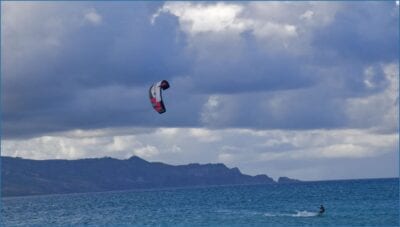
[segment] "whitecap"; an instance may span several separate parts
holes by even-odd
[[[294,213],[268,213],[270,212],[264,213],[264,216],[269,217],[284,217],[282,216],[291,217],[313,217],[318,216],[318,214],[317,212],[303,211],[297,211],[293,214]]]

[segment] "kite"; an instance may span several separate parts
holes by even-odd
[[[155,110],[156,111],[161,114],[165,112],[166,112],[166,107],[165,109],[164,103],[162,98],[162,94],[161,90],[165,90],[169,88],[170,86],[168,82],[169,81],[163,80],[152,85],[149,90],[149,97],[153,107]]]

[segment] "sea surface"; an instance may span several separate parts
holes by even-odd
[[[353,226],[399,226],[399,178],[391,179],[356,180],[309,182],[291,184],[227,186],[154,190],[128,191],[38,196],[14,197],[2,198],[1,211],[1,226],[25,226],[29,225],[42,226],[70,226],[83,225],[102,226],[106,225],[141,226],[248,226],[272,225],[279,226],[334,226],[338,225]],[[326,211],[321,217],[317,213],[321,204],[325,205]]]

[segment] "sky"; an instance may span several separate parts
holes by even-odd
[[[1,1],[1,155],[34,159],[72,159],[109,157],[125,159],[135,155],[147,160],[177,165],[193,163],[223,163],[230,168],[237,167],[246,175],[266,174],[276,179],[283,176],[304,180],[317,180],[398,177],[399,169],[399,6],[398,1],[258,2],[191,2],[187,1],[121,2],[71,2]],[[164,79],[169,81],[171,88],[162,92],[167,113],[159,114],[152,109],[148,96],[148,89],[154,83]]]

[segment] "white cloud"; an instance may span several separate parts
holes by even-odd
[[[304,14],[300,15],[300,19],[308,20],[312,20],[315,13],[313,11],[309,10],[307,10]]]
[[[229,164],[233,162],[234,158],[235,157],[231,154],[227,153],[222,153],[218,155],[218,160],[223,163]]]
[[[385,89],[378,93],[375,93],[369,96],[364,97],[350,98],[347,101],[347,106],[346,110],[352,124],[357,127],[366,127],[373,128],[380,131],[398,131],[399,115],[398,111],[399,107],[398,99],[399,89],[398,85],[399,83],[399,77],[398,64],[382,64],[381,67],[385,75],[385,81],[387,85]],[[374,75],[372,68],[368,67],[365,71],[365,78],[364,82],[368,88],[373,88],[375,85],[371,79]]]
[[[142,154],[148,157],[159,155],[160,149],[169,147],[170,151],[189,152],[199,149],[206,143],[213,142],[214,152],[218,152],[232,155],[244,153],[251,154],[261,154],[269,156],[269,160],[280,158],[298,159],[315,158],[348,157],[352,158],[356,157],[380,155],[384,152],[389,152],[395,148],[397,138],[395,134],[377,134],[372,132],[359,130],[320,130],[298,131],[268,130],[259,131],[238,129],[224,130],[209,130],[198,128],[174,129],[175,133],[172,141],[170,136],[161,134],[157,132],[133,135],[105,136],[97,136],[95,132],[92,137],[81,138],[77,137],[72,138],[60,135],[54,136],[46,136],[23,141],[15,140],[5,140],[3,154],[12,156],[21,155],[20,150],[33,150],[27,157],[35,158],[78,158],[88,156],[95,157],[112,155],[116,152],[123,157],[133,153]],[[149,156],[143,152],[147,150],[151,151]],[[248,143],[242,141],[249,141]]]
[[[91,24],[97,26],[101,24],[102,22],[102,16],[95,10],[97,9],[91,8],[84,14],[84,19]]]
[[[246,22],[242,20],[238,20],[237,16],[242,10],[242,6],[237,4],[215,3],[217,4],[194,4],[186,2],[167,2],[159,12],[153,16],[153,23],[160,13],[164,12],[168,12],[179,17],[181,26],[184,31],[192,35],[195,35],[204,32],[242,32],[246,27]]]
[[[205,126],[216,127],[223,125],[227,125],[235,120],[235,115],[231,113],[242,111],[238,102],[238,96],[235,94],[231,95],[210,95],[205,103],[203,104],[200,115],[200,119],[201,123],[205,125]]]
[[[373,71],[373,67],[369,66],[371,67],[367,67],[364,72],[365,77],[364,82],[365,85],[369,88],[374,88],[376,86],[372,80],[375,74],[374,69]]]
[[[204,104],[202,113],[201,114],[201,121],[206,124],[211,123],[215,121],[219,118],[218,109],[219,111],[221,100],[220,102],[220,97],[216,95],[211,95],[213,96],[210,96],[205,104]]]
[[[212,142],[220,140],[220,136],[217,134],[213,133],[213,131],[201,128],[192,128],[194,129],[190,129],[189,132],[191,136],[199,140],[199,141],[206,142]]]
[[[138,148],[134,150],[134,154],[140,157],[145,158],[151,158],[158,155],[160,153],[158,149],[154,146],[146,145],[146,146]]]
[[[179,129],[177,128],[161,128],[159,129],[158,129],[157,133],[161,135],[161,136],[174,137],[179,131]]]
[[[285,130],[264,130],[238,129],[208,130],[200,128],[160,128],[153,131],[144,131],[133,129],[123,132],[116,129],[115,136],[110,128],[101,133],[100,130],[75,132],[75,136],[71,136],[71,133],[52,135],[26,140],[2,140],[2,155],[38,159],[71,159],[108,156],[125,159],[133,155],[137,155],[150,161],[159,161],[171,164],[184,164],[196,162],[205,163],[223,162],[230,167],[238,167],[245,173],[252,174],[271,173],[277,176],[282,176],[284,171],[289,174],[295,168],[307,172],[302,165],[295,167],[294,163],[313,162],[317,164],[326,161],[340,165],[342,159],[358,161],[367,158],[377,158],[390,154],[397,154],[399,138],[397,133],[391,134],[381,134],[366,130],[347,129],[335,130],[305,130],[301,131]],[[380,166],[396,165],[393,163],[375,163],[374,169]],[[317,177],[329,178],[333,170]],[[296,178],[309,179],[309,176],[296,174]],[[290,163],[285,165],[274,165],[281,162]],[[260,164],[264,167],[255,167]],[[79,134],[85,137],[76,136]],[[315,165],[314,168],[321,168]],[[134,136],[131,132],[135,132]],[[288,168],[292,170],[284,170]]]
[[[304,53],[310,48],[312,37],[316,29],[328,25],[334,20],[336,12],[340,9],[341,4],[332,2],[323,3],[269,2],[251,2],[240,4],[229,2],[220,3],[209,2],[205,3],[177,2],[166,2],[158,12],[153,15],[152,22],[156,23],[157,17],[163,13],[169,13],[178,17],[181,30],[189,35],[190,47],[195,49],[201,53],[206,55],[204,49],[212,48],[212,43],[218,43],[220,47],[224,43],[231,43],[234,49],[240,48],[240,43],[243,39],[242,34],[247,31],[254,36],[260,46],[270,53],[272,51],[284,50],[299,54]],[[234,51],[224,47],[225,52],[229,51],[234,53]]]
[[[137,146],[141,147],[141,143],[137,141],[135,136],[126,135],[124,136],[113,136],[112,138],[112,142],[107,145],[106,149],[112,152],[117,151],[130,151],[133,147],[133,146],[137,147]]]
[[[172,153],[179,153],[183,151],[182,148],[176,145],[173,145],[168,151]]]
[[[267,22],[256,26],[258,27],[253,31],[256,36],[256,37],[263,38],[271,38],[275,37],[284,38],[288,38],[297,36],[296,27],[296,26],[288,24],[280,24]]]
[[[357,158],[373,156],[374,156],[378,154],[374,154],[374,151],[360,145],[350,144],[337,144],[339,145],[335,145],[324,147],[321,151],[321,157],[332,158],[339,158],[346,157]]]

